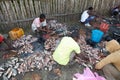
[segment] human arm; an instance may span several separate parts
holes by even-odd
[[[33,21],[32,26],[32,31],[34,32],[38,32],[38,29],[36,28],[40,27],[40,23],[39,18],[35,18]]]
[[[40,27],[36,28],[40,31],[43,31],[47,33],[49,33],[53,31],[51,30],[46,26],[42,26],[44,27]]]
[[[44,21],[40,23],[40,27],[38,27],[38,30],[43,31],[48,33],[51,32],[47,25],[46,18]]]
[[[99,62],[95,65],[96,70],[97,69],[100,69],[104,67],[105,65],[116,62],[117,58],[115,57],[119,55],[115,53],[111,53],[113,54],[110,54]]]
[[[74,51],[78,54],[80,54],[81,50],[80,51],[80,47],[77,42],[75,42],[73,48],[74,46]]]

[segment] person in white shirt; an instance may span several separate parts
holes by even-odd
[[[95,16],[93,14],[93,7],[89,7],[88,10],[86,10],[82,13],[80,22],[84,23],[86,27],[87,26],[91,26],[89,22],[95,18]]]

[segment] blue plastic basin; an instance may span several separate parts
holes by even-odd
[[[92,41],[97,43],[101,41],[102,38],[104,33],[100,30],[92,30],[92,34],[91,39]]]

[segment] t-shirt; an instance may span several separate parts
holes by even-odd
[[[86,10],[82,13],[81,18],[81,22],[85,22],[88,17],[89,17],[88,10]]]
[[[116,51],[110,54],[106,57],[96,64],[97,68],[97,69],[101,69],[102,68],[106,65],[112,63],[120,72],[120,61],[119,63],[120,59],[120,50]]]
[[[42,22],[40,22],[40,18],[35,18],[32,24],[32,31],[33,31],[37,30],[37,28],[42,26],[42,27],[47,25],[46,19]]]
[[[73,52],[71,51],[74,51],[79,54],[81,52],[80,49],[79,45],[77,43],[73,38],[69,37],[63,37],[60,43],[53,54],[53,59],[58,63],[62,65],[65,65],[69,62],[71,53]]]

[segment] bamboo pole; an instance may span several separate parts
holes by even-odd
[[[30,9],[29,5],[28,0],[24,0],[26,10],[26,14],[29,19],[31,16]]]
[[[33,4],[33,0],[28,0],[29,2],[30,12],[32,17],[35,17],[35,13]]]
[[[5,21],[10,21],[10,19],[8,13],[6,9],[6,7],[4,3],[5,2],[1,2],[1,5],[0,5],[2,9],[1,9],[4,16]]]
[[[37,0],[35,0],[34,3],[35,10],[36,14],[35,16],[39,16],[40,13],[39,4]]]
[[[42,11],[41,1],[37,2],[39,3],[39,10],[40,10],[39,14],[43,12]]]
[[[16,13],[17,19],[21,19],[21,13],[20,8],[18,2],[18,1],[13,0],[14,8],[14,9]]]

